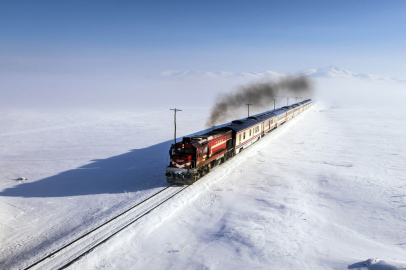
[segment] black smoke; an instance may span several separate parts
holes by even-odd
[[[273,99],[277,99],[283,97],[290,97],[303,96],[308,97],[312,95],[313,91],[313,85],[309,78],[301,76],[299,77],[290,76],[282,79],[278,82],[260,82],[254,83],[240,87],[236,92],[229,93],[218,97],[218,100],[212,109],[210,116],[206,124],[209,127],[226,121],[231,116],[236,115],[236,112],[245,107],[247,103],[252,103],[255,109],[270,108],[270,104],[273,104]]]

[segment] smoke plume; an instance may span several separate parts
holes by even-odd
[[[303,76],[297,77],[290,76],[282,79],[278,82],[260,82],[242,86],[235,92],[219,96],[218,100],[211,111],[210,117],[206,124],[208,128],[219,123],[225,122],[230,116],[235,115],[237,111],[246,106],[245,104],[250,103],[257,109],[270,108],[270,104],[273,104],[273,99],[277,99],[289,97],[303,96],[308,97],[313,93],[313,86],[311,80]]]

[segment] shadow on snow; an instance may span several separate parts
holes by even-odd
[[[0,196],[25,197],[58,197],[113,193],[133,192],[167,185],[164,173],[169,160],[168,155],[170,146],[173,141],[167,141],[142,149],[134,149],[127,153],[111,157],[105,159],[95,160],[88,164],[71,170],[65,171],[53,176],[38,180],[34,182],[24,182],[12,188],[6,189],[0,192]]]
[[[141,149],[134,149],[127,153],[103,159],[93,160],[93,162],[75,169],[65,171],[53,176],[38,180],[34,182],[24,182],[12,188],[8,188],[0,192],[0,196],[19,197],[63,197],[102,194],[111,194],[127,192],[135,192],[148,189],[168,186],[165,176],[165,171],[166,167],[169,163],[169,149],[174,140],[169,140],[164,142]],[[201,134],[218,127],[217,126],[212,128],[200,131],[186,136],[191,136],[197,134]]]

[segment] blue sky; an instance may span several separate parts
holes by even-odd
[[[79,69],[103,70],[103,64],[119,70],[130,70],[134,72],[154,73],[165,70],[256,71],[271,70],[281,72],[293,72],[306,69],[333,65],[356,72],[375,73],[380,75],[406,77],[404,68],[406,41],[406,1],[390,1],[385,4],[381,1],[153,1],[2,1],[0,12],[0,67],[2,71],[23,72],[39,69],[45,72],[73,72]]]
[[[406,1],[390,1],[384,4],[380,1],[165,1],[60,1],[24,1],[1,1],[0,19],[0,108],[34,106],[41,108],[56,107],[88,107],[92,104],[98,108],[108,106],[127,107],[169,104],[174,107],[184,97],[183,101],[197,107],[208,103],[195,99],[193,104],[185,93],[205,92],[208,100],[216,98],[216,93],[233,90],[230,85],[213,84],[205,81],[200,83],[170,82],[158,78],[158,73],[168,70],[199,70],[203,71],[256,72],[269,70],[286,73],[292,73],[308,69],[334,65],[353,72],[405,78],[406,49]]]

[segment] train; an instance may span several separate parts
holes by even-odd
[[[190,185],[209,173],[214,168],[220,165],[240,153],[245,149],[272,131],[309,108],[313,104],[311,98],[297,103],[268,111],[239,120],[235,120],[228,124],[210,131],[206,133],[189,137],[183,137],[182,141],[172,144],[169,152],[170,162],[166,169],[166,181],[173,184]]]

